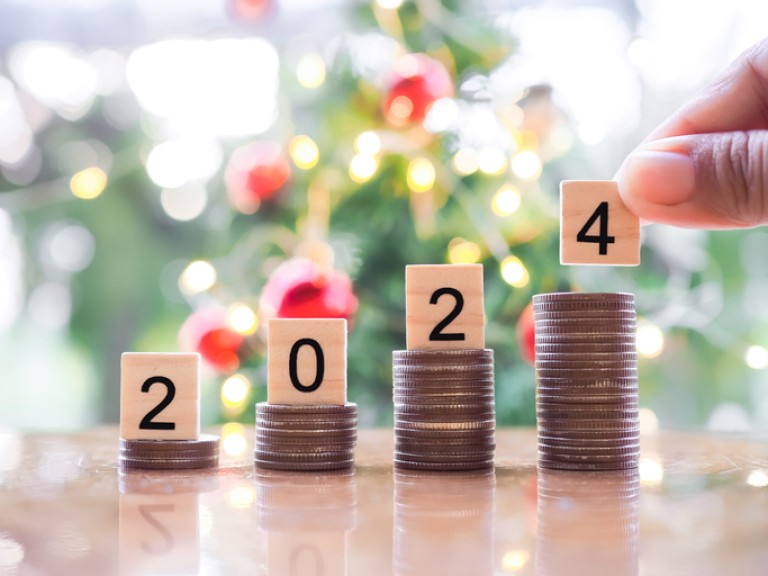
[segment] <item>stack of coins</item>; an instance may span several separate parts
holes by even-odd
[[[393,383],[395,430],[395,466],[403,468],[441,471],[482,469],[493,466],[495,443],[494,367],[492,350],[474,349],[452,350],[409,350],[393,352]]]
[[[208,468],[217,466],[219,453],[219,436],[203,434],[196,440],[136,440],[120,439],[119,458],[119,466],[125,469],[162,469],[166,470]]]
[[[354,448],[356,443],[357,405],[351,402],[341,405],[304,405],[270,404],[263,402],[256,404],[256,445],[254,456],[256,465],[264,468],[291,471],[326,471],[352,467],[354,463]]]
[[[589,566],[589,576],[637,576],[639,569],[640,480],[638,470],[626,470],[594,472],[580,472],[557,470],[540,470],[538,475],[536,567],[536,574],[542,576],[572,573],[574,566]]]
[[[625,293],[553,293],[537,295],[533,297],[536,347],[536,393],[538,432],[539,466],[546,468],[581,470],[604,470],[636,468],[639,460],[639,432],[637,354],[635,348],[636,318],[633,295]]]

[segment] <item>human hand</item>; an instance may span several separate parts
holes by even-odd
[[[746,51],[717,79],[701,93],[651,133],[641,145],[626,158],[617,175],[619,191],[628,208],[643,220],[680,226],[712,229],[749,227],[768,223],[768,38]]]

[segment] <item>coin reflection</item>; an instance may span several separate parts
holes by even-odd
[[[640,490],[639,473],[635,470],[608,472],[576,472],[539,469],[538,476],[537,545],[536,567],[538,576],[573,574],[576,566],[585,569],[592,576],[610,576],[637,575],[639,571],[638,561]]]
[[[300,576],[341,575],[346,574],[348,534],[355,526],[357,497],[355,480],[352,471],[345,471],[321,473],[300,473],[265,470],[259,469],[256,476],[257,488],[257,510],[259,527],[267,532],[267,563],[269,576]]]
[[[125,471],[119,478],[120,495],[119,502],[119,563],[121,575],[197,574],[200,568],[199,494],[216,488],[218,480],[216,476],[205,472],[167,472]]]
[[[394,568],[396,574],[411,575],[440,574],[445,576],[470,574],[479,576],[493,574],[493,558],[495,495],[496,481],[493,471],[438,473],[405,471],[397,470],[395,476]]]

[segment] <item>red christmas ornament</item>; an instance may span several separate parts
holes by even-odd
[[[271,275],[262,292],[260,306],[262,316],[266,318],[274,317],[281,318],[343,318],[350,320],[354,315],[358,306],[358,300],[353,291],[352,282],[345,273],[338,271],[325,272],[310,260],[296,257],[280,265]]]
[[[532,366],[535,362],[535,330],[533,304],[528,304],[521,313],[516,324],[516,333],[518,344],[522,358]]]
[[[275,2],[272,0],[230,0],[229,5],[230,12],[236,20],[243,22],[251,23],[260,22],[275,11]]]
[[[225,182],[229,199],[233,206],[238,210],[247,214],[256,213],[262,201],[271,199],[286,183],[290,176],[290,165],[278,143],[269,141],[257,141],[241,147],[235,150],[228,163],[225,172]]]
[[[400,58],[396,63],[392,77],[390,81],[384,105],[384,112],[387,120],[393,125],[400,126],[422,121],[425,117],[429,108],[437,99],[452,96],[454,92],[452,79],[445,67],[439,62],[423,54],[409,54]]]
[[[244,340],[243,336],[233,330],[227,325],[224,311],[208,309],[195,312],[189,316],[180,329],[179,338],[181,348],[198,352],[206,362],[218,371],[226,373],[236,371],[240,363],[239,352]]]

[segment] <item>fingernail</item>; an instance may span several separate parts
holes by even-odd
[[[635,151],[626,159],[617,176],[621,196],[659,205],[672,206],[686,202],[693,197],[695,186],[695,177],[693,160],[684,148],[679,145],[678,138],[652,143]]]

